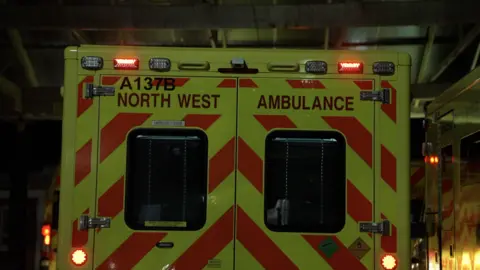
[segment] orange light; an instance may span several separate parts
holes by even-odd
[[[339,62],[338,65],[338,73],[359,74],[363,73],[363,63],[359,62]]]
[[[438,156],[431,156],[429,157],[425,157],[425,162],[429,162],[430,164],[434,165],[439,163],[439,160]]]
[[[46,235],[45,237],[44,235],[44,245],[45,245],[49,246],[51,242],[51,238],[50,235]]]
[[[114,62],[114,68],[117,69],[135,70],[139,68],[139,60],[135,58],[117,58],[113,60]]]
[[[396,258],[392,255],[384,255],[381,260],[381,264],[384,269],[388,270],[392,270],[397,268],[397,263]]]
[[[82,249],[75,249],[71,254],[71,261],[74,265],[78,266],[82,266],[86,264],[87,260],[87,253]]]
[[[51,232],[51,226],[47,224],[45,225],[43,225],[41,231],[42,236],[48,236],[46,235],[50,236]]]

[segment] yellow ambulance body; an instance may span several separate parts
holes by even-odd
[[[426,187],[425,200],[429,221],[427,225],[431,232],[428,243],[428,257],[430,269],[439,269],[441,263],[444,269],[464,269],[471,270],[480,269],[480,143],[480,130],[479,113],[480,87],[479,83],[480,73],[480,68],[477,68],[446,91],[428,106],[428,118],[432,123],[427,133],[427,144],[432,145],[424,147],[427,151],[426,162]]]
[[[219,269],[253,270],[258,269],[410,269],[409,210],[409,110],[410,58],[407,54],[377,51],[371,52],[336,51],[213,49],[82,46],[66,48],[65,55],[64,104],[59,240],[57,269],[169,269],[174,270]]]

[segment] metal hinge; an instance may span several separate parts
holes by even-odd
[[[390,89],[382,89],[384,90],[374,91],[361,91],[360,94],[360,100],[367,101],[380,101],[384,104],[390,104]]]
[[[114,96],[115,94],[115,87],[107,86],[95,86],[92,84],[87,84],[86,87],[86,92],[85,97],[88,98],[92,98],[96,96]]]
[[[382,221],[378,223],[374,222],[360,222],[360,232],[364,232],[371,233],[380,234],[384,236],[390,236],[390,223],[387,219]]]
[[[90,217],[87,215],[81,215],[79,219],[79,230],[85,230],[99,228],[110,228],[111,221],[111,217]]]

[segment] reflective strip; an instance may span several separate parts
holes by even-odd
[[[373,137],[370,131],[366,128],[362,124],[358,119],[354,117],[338,116],[324,116],[323,119],[329,124],[332,129],[336,129],[344,134],[347,140],[347,144],[371,167],[373,162],[373,156],[372,149]]]
[[[123,269],[133,269],[136,264],[150,251],[154,248],[156,243],[163,240],[167,233],[143,232],[134,232],[105,260],[95,269],[100,270],[108,270],[112,269],[112,263],[114,268],[117,267]]]
[[[82,231],[78,230],[79,226],[78,221],[79,223],[78,218],[73,221],[72,228],[72,241],[71,246],[74,248],[79,247],[83,247],[87,244],[88,240],[88,231]],[[91,212],[87,209],[81,214],[87,215]],[[80,216],[79,214],[78,217]]]
[[[236,88],[236,83],[237,85],[236,79],[225,79],[219,83],[217,87],[218,88]]]
[[[75,165],[75,186],[81,183],[85,178],[91,171],[91,166],[92,144],[92,140],[89,140],[85,145],[76,152]]]
[[[396,185],[397,187],[396,178],[397,178],[396,159],[394,155],[382,144],[381,147],[381,176],[384,181],[395,191],[396,191]]]
[[[230,209],[211,226],[172,264],[172,269],[202,269],[207,265],[209,260],[215,258],[233,239],[233,229],[234,211],[232,206]]]
[[[238,138],[238,171],[243,174],[258,191],[258,192],[263,193],[263,161],[242,138]]]
[[[235,138],[231,138],[210,160],[209,167],[209,192],[211,192],[220,185],[222,181],[226,179],[234,170],[235,162],[235,145],[236,141]]]
[[[105,126],[101,129],[100,138],[100,161],[98,162],[102,162],[115,150],[123,143],[125,139],[128,132],[134,127],[142,125],[152,114],[150,113],[119,113]]]
[[[237,239],[255,258],[265,269],[283,269],[287,270],[294,269],[299,269],[282,251],[257,225],[241,207],[237,207]]]
[[[381,239],[381,247],[385,252],[392,253],[396,253],[397,251],[397,237],[398,237],[397,233],[397,229],[395,225],[391,223],[391,235],[389,236],[382,236]],[[381,215],[382,219],[386,219],[389,220],[387,216],[386,216],[382,213]]]
[[[355,186],[350,180],[347,180],[347,209],[348,213],[354,220],[358,222],[363,221],[372,221],[373,217],[372,212],[373,214],[372,204]]]
[[[296,89],[308,88],[311,89],[324,89],[326,88],[324,84],[319,80],[305,79],[300,79],[298,80],[287,80],[287,82],[290,86],[291,88]]]
[[[91,76],[86,76],[78,85],[77,93],[78,97],[77,102],[77,117],[80,117],[85,111],[91,107],[93,103],[93,99],[85,99],[84,96],[84,87],[86,83],[93,83],[95,77]]]
[[[275,128],[296,128],[296,126],[287,116],[283,115],[262,115],[256,114],[254,116],[259,123],[268,131],[269,131]]]
[[[363,91],[372,90],[374,89],[374,81],[372,80],[355,80],[353,81],[360,90],[365,90]]]
[[[107,191],[102,194],[98,200],[98,216],[103,217],[107,217],[114,218],[123,210],[124,204],[124,176],[123,176],[113,184]]]
[[[248,79],[242,78],[240,79],[239,80],[239,88],[258,88],[258,86],[252,79]]]
[[[398,91],[387,81],[382,81],[381,83],[381,87],[391,89],[391,103],[389,104],[382,104],[381,107],[382,111],[395,123],[396,123],[396,119],[397,111],[396,113],[397,107],[397,102],[396,95],[397,95],[396,91]]]

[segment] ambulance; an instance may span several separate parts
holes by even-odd
[[[429,269],[460,269],[473,270],[480,269],[480,133],[480,109],[479,105],[480,97],[480,68],[477,68],[448,89],[427,107],[426,116],[426,141],[424,145],[424,150],[426,166],[426,190],[425,197],[427,228],[429,228],[428,249],[428,258]]]
[[[68,47],[65,52],[63,131],[57,269],[143,269],[182,270],[215,269],[235,270],[346,269],[410,269],[409,160],[410,56],[404,53],[375,51],[371,52],[347,51],[174,48],[93,46]]]

